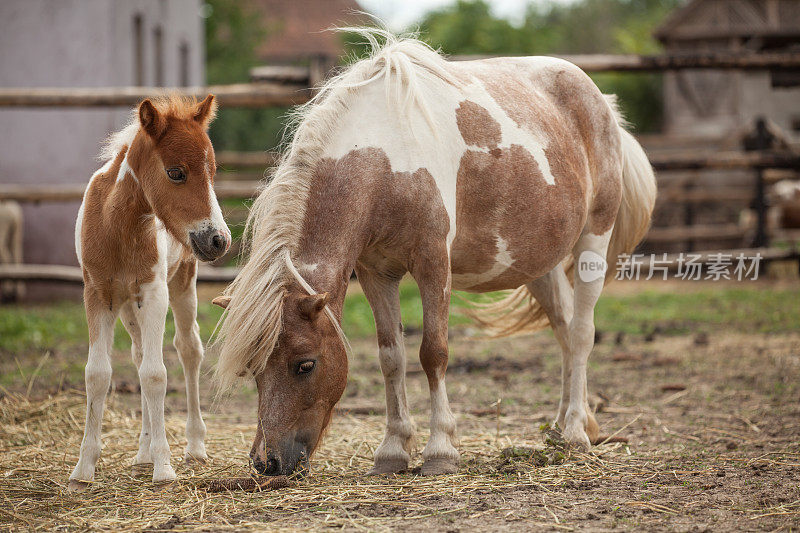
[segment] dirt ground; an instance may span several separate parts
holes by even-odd
[[[205,391],[210,463],[197,469],[179,468],[179,481],[167,489],[154,489],[146,476],[131,474],[128,464],[135,454],[139,412],[138,395],[125,372],[117,373],[104,428],[107,436],[95,486],[81,497],[63,491],[80,444],[83,410],[80,393],[41,385],[32,387],[30,401],[11,394],[0,400],[0,528],[6,530],[103,528],[169,530],[198,529],[399,529],[410,531],[646,530],[667,531],[797,530],[800,526],[800,333],[746,334],[724,328],[678,336],[624,336],[602,331],[589,366],[589,388],[597,404],[602,433],[627,438],[628,443],[606,443],[585,454],[563,451],[556,440],[545,444],[540,426],[552,419],[559,397],[560,357],[557,344],[550,333],[504,340],[475,340],[464,328],[452,331],[448,389],[458,424],[462,465],[459,474],[426,479],[411,473],[374,478],[365,476],[384,427],[383,385],[372,339],[356,340],[347,390],[327,436],[313,461],[311,476],[292,488],[272,492],[206,494],[197,482],[198,478],[244,471],[253,432],[255,400],[252,390],[215,405]],[[415,355],[421,338],[418,331],[407,332],[409,402],[419,435],[412,466],[417,466],[428,433],[428,388]],[[169,436],[175,463],[183,453],[183,387],[174,380],[175,390],[168,395]],[[126,353],[116,353],[115,368],[130,368]],[[175,353],[168,352],[168,365],[176,365]]]

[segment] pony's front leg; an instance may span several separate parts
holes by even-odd
[[[168,302],[167,286],[164,280],[157,280],[141,287],[141,304],[134,307],[134,313],[141,328],[142,338],[142,361],[138,371],[143,396],[148,410],[151,434],[150,441],[150,457],[153,463],[153,482],[162,482],[174,480],[176,476],[170,462],[170,450],[166,437],[164,415],[164,402],[167,385],[167,374],[163,359],[162,347]]]
[[[90,343],[87,364],[85,368],[86,402],[86,416],[84,437],[81,444],[79,461],[70,475],[69,490],[80,490],[87,487],[94,478],[95,468],[101,452],[101,441],[102,421],[106,397],[110,385],[112,372],[110,353],[113,338],[116,315],[102,300],[97,292],[87,286],[85,290],[85,301]]]
[[[403,339],[398,289],[401,276],[387,276],[356,266],[356,274],[372,309],[376,324],[380,363],[385,382],[386,408],[387,424],[384,438],[374,455],[374,467],[369,471],[370,475],[400,472],[407,469],[410,459],[414,431],[414,427],[409,415],[406,394],[405,376],[406,372],[406,355]]]
[[[596,279],[582,280],[576,267],[574,285],[574,313],[569,326],[570,349],[572,361],[569,405],[566,412],[563,434],[566,441],[588,450],[592,440],[598,436],[599,430],[589,408],[587,394],[587,362],[594,345],[595,328],[594,323],[594,309],[605,283],[603,275]],[[573,251],[576,263],[583,252],[590,251],[604,258],[609,244],[611,230],[602,235],[585,234],[578,240]]]
[[[432,475],[457,472],[460,452],[454,447],[457,443],[456,432],[456,422],[449,405],[445,383],[445,376],[448,360],[448,327],[450,296],[450,267],[446,250],[441,250],[442,253],[426,253],[422,251],[420,255],[425,258],[415,262],[412,274],[419,285],[423,308],[423,334],[420,352],[420,360],[428,380],[431,399],[430,438],[423,451],[422,475]]]
[[[206,426],[201,415],[199,395],[199,370],[204,356],[202,343],[197,322],[196,261],[193,260],[182,265],[169,284],[169,295],[175,323],[175,332],[174,344],[184,370],[187,401],[187,415],[186,432],[187,444],[184,456],[185,461],[204,463],[207,457],[204,441],[206,434]]]

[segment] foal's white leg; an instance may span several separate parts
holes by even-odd
[[[150,455],[153,465],[153,482],[172,481],[176,475],[170,463],[170,450],[166,437],[164,417],[164,402],[167,384],[167,374],[163,359],[162,347],[168,302],[167,284],[162,278],[141,287],[141,304],[132,307],[142,334],[142,362],[139,368],[139,376],[142,392],[149,416],[151,432]]]
[[[379,346],[379,357],[385,384],[387,425],[384,438],[374,455],[374,465],[369,474],[379,474],[399,472],[407,469],[410,459],[414,428],[408,412],[405,381],[406,367],[406,355],[403,339],[398,290],[400,277],[384,277],[377,273],[358,268],[356,272],[360,283],[369,302],[375,319]]]
[[[562,376],[561,397],[555,422],[560,428],[564,428],[566,412],[570,399],[571,357],[568,326],[573,316],[573,291],[561,263],[550,272],[527,285],[531,293],[547,315],[562,352]]]
[[[180,268],[186,270],[188,276],[176,275],[169,287],[170,302],[175,322],[175,332],[174,344],[184,370],[187,400],[187,416],[186,431],[187,445],[184,456],[185,461],[205,462],[207,458],[204,442],[206,426],[201,416],[199,394],[199,371],[203,358],[203,347],[199,332],[199,327],[196,321],[197,311],[196,278],[196,264],[186,264]]]
[[[142,353],[142,340],[141,329],[132,307],[135,303],[129,303],[121,308],[120,318],[131,339],[131,353],[132,359],[138,371],[141,366],[143,357]],[[152,461],[150,453],[151,431],[149,412],[144,394],[140,393],[141,400],[142,422],[142,426],[139,441],[139,446],[137,454],[133,462],[133,466],[146,465],[151,465]]]
[[[86,487],[94,478],[95,468],[101,452],[101,439],[102,421],[106,397],[111,381],[112,369],[110,359],[110,351],[113,338],[116,316],[104,303],[90,299],[94,296],[86,298],[87,319],[90,335],[90,344],[87,364],[85,368],[85,378],[87,405],[84,437],[81,444],[79,461],[70,476],[69,490],[79,490]]]
[[[569,326],[570,349],[572,357],[572,369],[569,405],[567,409],[563,434],[567,441],[587,449],[591,446],[590,438],[587,434],[587,430],[596,434],[598,429],[588,406],[586,377],[587,361],[594,344],[594,308],[604,287],[604,277],[590,281],[582,281],[576,265],[574,287],[574,314]],[[577,265],[581,253],[591,251],[605,259],[611,234],[611,230],[602,235],[583,234],[572,251]]]

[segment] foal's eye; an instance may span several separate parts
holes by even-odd
[[[166,169],[167,175],[170,180],[175,183],[182,183],[186,181],[186,176],[183,170],[179,167],[174,167]]]
[[[297,367],[297,374],[305,374],[310,373],[313,369],[315,365],[315,360],[307,360],[299,363]]]

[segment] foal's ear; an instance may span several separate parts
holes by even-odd
[[[213,121],[216,115],[217,109],[217,103],[213,94],[209,94],[203,101],[198,104],[193,117],[195,120],[205,128],[207,128],[211,121]]]
[[[329,295],[327,292],[320,294],[304,296],[298,303],[299,311],[301,315],[310,320],[314,320],[323,309],[328,302]]]
[[[212,300],[212,304],[216,305],[226,310],[231,301],[231,297],[227,295],[221,295],[216,297]]]
[[[163,116],[158,111],[149,99],[145,99],[139,106],[139,118],[141,126],[152,138],[156,139],[160,138],[166,128],[166,122]]]

